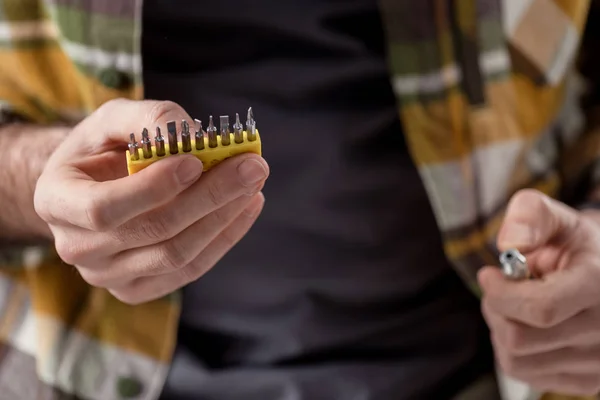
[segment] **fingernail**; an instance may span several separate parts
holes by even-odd
[[[531,226],[526,224],[512,223],[502,228],[501,239],[501,243],[502,247],[521,248],[527,247],[535,244],[535,235],[533,230]]]
[[[179,181],[183,185],[187,185],[198,179],[201,174],[202,174],[203,166],[202,162],[196,158],[188,158],[181,162],[177,168],[176,175]]]
[[[253,185],[266,178],[267,176],[267,170],[258,160],[250,159],[245,161],[238,166],[238,173],[241,181],[244,186],[248,186]]]
[[[253,199],[251,204],[243,211],[246,216],[251,218],[256,216],[260,211],[262,207],[263,201],[264,200],[263,196],[259,194],[257,197]]]

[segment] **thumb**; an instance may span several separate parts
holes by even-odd
[[[576,211],[536,190],[526,189],[518,192],[513,196],[509,203],[504,220],[499,232],[497,246],[502,251],[512,248],[517,248],[521,251],[526,252],[534,250],[538,247],[543,246],[559,234],[568,233],[577,225],[579,216]]]

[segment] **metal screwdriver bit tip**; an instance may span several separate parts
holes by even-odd
[[[220,116],[220,128],[221,144],[225,146],[231,145],[230,144],[230,136],[229,121],[229,117],[230,116],[226,115],[224,116]]]
[[[155,142],[156,152],[157,156],[161,157],[165,155],[165,148],[164,137],[163,137],[161,132],[160,127],[156,127],[156,131]]]
[[[252,107],[251,106],[248,110],[247,115],[246,126],[247,136],[249,141],[255,141],[256,139],[256,122],[254,119]]]
[[[207,129],[207,133],[209,145],[209,147],[213,148],[217,147],[218,143],[217,138],[217,129],[214,124],[212,116],[209,116],[209,123]]]
[[[177,130],[176,122],[174,121],[168,121],[167,124],[168,137],[169,145],[169,150],[170,154],[177,154],[178,152]]]
[[[243,142],[243,126],[240,121],[239,113],[236,113],[236,120],[233,126],[234,132],[234,141],[239,144]]]
[[[500,254],[499,259],[504,276],[510,279],[514,280],[529,279],[531,276],[531,272],[528,265],[527,260],[524,255],[520,253],[517,249],[509,249]]]
[[[152,144],[149,135],[148,131],[145,127],[142,132],[142,149],[144,158],[148,159],[152,157]]]
[[[195,146],[196,150],[202,150],[205,148],[204,137],[204,133],[201,120],[195,119],[196,130],[195,137]]]
[[[186,120],[182,120],[181,127],[181,134],[182,148],[183,152],[190,152],[191,150],[191,140],[188,122]]]
[[[131,160],[135,161],[139,160],[139,147],[135,137],[135,133],[131,133],[130,136],[130,142],[128,145]]]

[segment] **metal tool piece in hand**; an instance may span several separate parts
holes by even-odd
[[[181,125],[181,140],[182,148],[183,152],[191,152],[192,149],[191,144],[191,137],[188,123],[186,120],[182,120]]]
[[[143,127],[141,141],[137,142],[135,134],[131,132],[127,158],[127,169],[129,175],[136,173],[163,158],[179,154],[187,154],[195,156],[202,161],[204,172],[209,170],[224,160],[242,153],[252,153],[262,156],[262,144],[252,109],[250,106],[246,123],[247,130],[245,131],[238,113],[235,114],[235,122],[232,126],[228,115],[220,115],[220,134],[211,115],[208,119],[208,128],[204,131],[201,120],[195,119],[193,129],[187,120],[181,120],[180,142],[178,139],[177,124],[175,120],[166,122],[166,134],[164,138],[160,127],[156,126],[156,134],[153,145],[148,129]]]
[[[208,140],[208,144],[210,148],[216,148],[218,145],[217,132],[217,128],[215,127],[212,115],[210,116],[209,117],[209,123],[206,132],[207,132]]]
[[[220,116],[220,128],[221,144],[224,146],[229,146],[230,142],[231,134],[229,126],[229,116],[225,115],[226,116]]]
[[[528,279],[532,276],[525,256],[515,249],[510,249],[500,254],[499,259],[504,276],[509,279],[516,280]]]

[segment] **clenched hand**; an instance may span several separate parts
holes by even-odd
[[[498,361],[507,374],[531,385],[539,390],[568,395],[594,395],[600,392],[600,224],[584,214],[532,190],[525,190],[515,195],[509,205],[505,219],[499,233],[498,243],[499,249],[517,248],[526,256],[533,273],[539,279],[518,282],[506,280],[497,268],[487,267],[480,272],[479,278],[484,294],[482,305],[485,317],[490,327]]]
[[[260,157],[251,153],[231,158],[202,175],[202,162],[190,155],[170,156],[131,176],[127,176],[124,151],[130,133],[165,125],[168,120],[192,120],[182,108],[172,102],[115,100],[105,104],[76,127],[49,160],[37,184],[35,195],[35,210],[51,227],[59,256],[66,262],[76,266],[83,278],[92,285],[106,288],[121,301],[132,304],[142,303],[165,295],[201,277],[247,233],[262,210],[264,198],[260,192],[269,173],[268,164]]]

